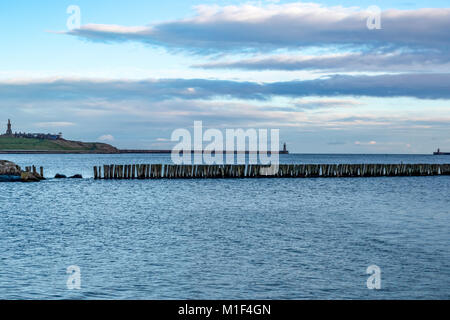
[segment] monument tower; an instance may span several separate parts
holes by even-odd
[[[11,123],[9,118],[8,121],[6,135],[11,136],[12,134]]]

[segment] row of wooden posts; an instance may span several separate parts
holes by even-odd
[[[25,167],[25,171],[27,172],[31,172],[35,174],[37,174],[37,170],[36,166],[32,165],[34,166],[29,166]],[[42,177],[44,177],[44,170],[42,166],[40,167],[39,168],[39,175]]]
[[[450,175],[450,164],[338,164],[284,164],[272,167],[261,165],[196,165],[144,164],[135,164],[131,165],[106,165],[94,167],[94,179],[181,179],[210,178],[233,178],[294,177],[304,178],[313,177],[369,177],[392,176],[417,176]]]

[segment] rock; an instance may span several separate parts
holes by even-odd
[[[56,174],[54,178],[57,179],[64,179],[68,177],[62,174]]]
[[[81,174],[78,174],[71,176],[70,179],[82,179],[83,178]]]
[[[42,180],[42,176],[41,178],[39,174],[37,174],[30,172],[22,172],[21,175],[21,181],[24,182],[38,182]]]
[[[4,160],[0,160],[0,175],[15,175],[20,176],[22,170],[21,169],[19,166],[12,162]]]
[[[20,166],[19,166],[12,162],[8,161],[0,160],[0,181],[14,182],[18,181],[27,182],[37,182],[45,179],[39,175],[41,174],[30,172],[26,172],[21,170]]]
[[[0,160],[0,182],[5,182],[20,181],[21,179],[21,175],[22,171],[20,167],[14,163],[9,161],[4,160]]]

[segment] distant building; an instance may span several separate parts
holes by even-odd
[[[11,136],[12,134],[12,128],[10,119],[8,119],[7,129],[6,134],[7,136]]]
[[[12,125],[10,119],[8,119],[7,129],[5,134],[1,136],[13,137],[20,138],[31,138],[45,140],[57,140],[62,139],[62,133],[56,134],[33,133],[26,133],[18,132],[20,133],[15,132],[13,135],[12,130]]]

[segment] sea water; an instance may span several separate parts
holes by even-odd
[[[138,180],[96,181],[92,179],[94,164],[170,163],[170,155],[139,155],[0,155],[2,159],[13,161],[22,166],[45,166],[45,176],[82,174],[85,180],[51,179],[38,183],[0,183],[0,299],[342,299],[450,299],[450,176],[357,178],[265,179]],[[282,155],[280,162],[289,163],[450,163],[450,156],[402,155]],[[367,268],[374,265],[380,268],[381,289],[369,290]],[[71,265],[79,268],[79,290],[68,285],[71,275],[66,272]]]

